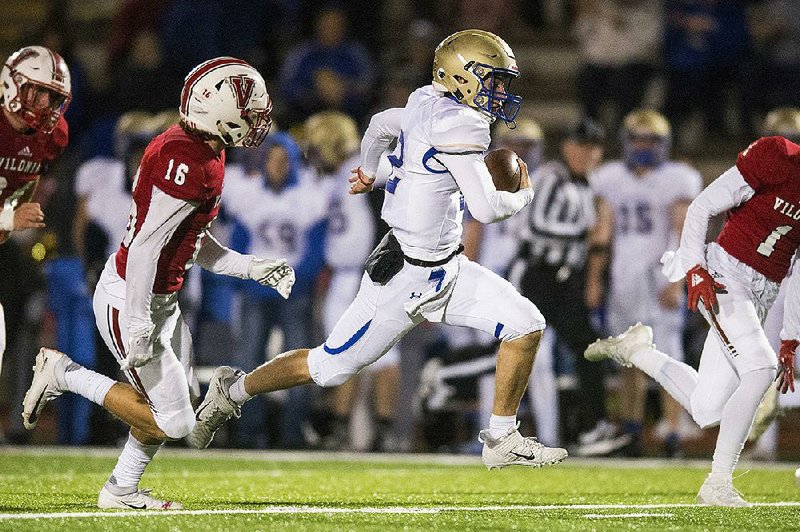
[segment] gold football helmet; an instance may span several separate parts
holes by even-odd
[[[624,119],[620,135],[626,164],[630,167],[640,166],[645,167],[657,167],[668,159],[671,143],[671,126],[665,117],[657,111],[649,109],[641,109],[630,112]]]
[[[351,117],[343,113],[334,111],[323,111],[313,115],[306,120],[304,127],[305,146],[308,157],[313,163],[326,173],[333,172],[348,158],[360,148],[360,139],[356,123]]]
[[[796,143],[800,142],[800,108],[785,107],[775,109],[768,113],[764,121],[763,132],[764,136],[782,136]]]
[[[437,47],[434,53],[433,70],[433,85],[436,89],[450,94],[459,102],[481,111],[492,119],[499,118],[509,124],[513,124],[522,102],[522,98],[509,92],[511,81],[519,76],[519,70],[513,52],[506,42],[496,35],[483,30],[471,29],[457,32],[444,39]]]

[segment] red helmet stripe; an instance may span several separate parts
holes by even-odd
[[[234,65],[242,65],[251,66],[245,61],[230,57],[222,57],[209,60],[195,68],[186,78],[182,92],[180,111],[185,115],[188,110],[188,99],[194,84],[207,73],[221,66]]]

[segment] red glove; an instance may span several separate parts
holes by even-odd
[[[795,352],[800,342],[797,340],[782,340],[780,346],[778,358],[779,366],[779,370],[777,378],[777,388],[783,394],[790,390],[793,392],[795,391],[794,378]]]
[[[688,295],[687,305],[690,310],[696,311],[698,300],[702,299],[704,305],[707,310],[711,311],[717,303],[716,294],[717,290],[724,293],[725,286],[715,281],[711,276],[707,270],[698,264],[689,270],[686,275]]]

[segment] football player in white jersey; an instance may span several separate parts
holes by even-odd
[[[607,295],[607,321],[611,334],[620,334],[632,323],[642,319],[653,324],[655,342],[679,360],[684,359],[682,336],[684,320],[682,283],[670,283],[660,273],[660,257],[666,251],[675,247],[679,238],[688,205],[702,188],[702,178],[695,169],[683,163],[669,160],[671,132],[669,124],[663,116],[653,110],[636,110],[625,116],[621,130],[624,159],[605,163],[591,176],[590,181],[597,195],[605,200],[614,212],[613,225],[610,284]],[[625,453],[635,456],[642,454],[641,424],[643,418],[647,380],[643,373],[623,367],[624,384],[622,391],[623,430],[633,438]],[[664,443],[667,455],[677,454],[679,445],[678,430],[682,407],[664,391],[662,401],[670,433]],[[603,285],[598,271],[593,279],[588,279],[589,284]]]
[[[215,431],[253,395],[314,382],[322,387],[340,385],[386,353],[400,338],[424,320],[479,329],[501,340],[497,363],[495,405],[488,429],[481,431],[484,464],[490,468],[513,465],[538,466],[560,462],[567,457],[566,450],[546,447],[533,438],[524,438],[517,429],[516,413],[530,375],[545,321],[539,310],[500,276],[460,255],[463,211],[466,205],[479,222],[490,223],[511,217],[532,200],[533,194],[524,161],[521,190],[516,193],[497,191],[482,157],[490,144],[490,125],[496,118],[512,125],[522,99],[510,92],[510,83],[520,74],[511,48],[496,35],[480,30],[463,30],[444,39],[434,52],[433,83],[412,92],[405,107],[389,109],[373,116],[361,144],[361,165],[353,171],[351,194],[372,190],[380,157],[393,141],[398,140],[392,157],[393,175],[387,182],[382,217],[392,229],[369,257],[358,294],[321,347],[289,351],[245,376],[229,368],[219,368],[198,411],[197,423],[189,439],[197,447],[207,447]]]
[[[308,118],[304,126],[305,147],[308,158],[319,174],[320,184],[327,189],[327,226],[324,255],[330,275],[322,311],[325,333],[330,333],[358,291],[364,264],[375,238],[376,226],[366,195],[353,196],[349,194],[349,171],[360,164],[358,128],[354,120],[343,112],[323,111]],[[374,399],[374,428],[371,449],[377,451],[384,450],[388,441],[395,410],[395,403],[399,382],[399,350],[396,346],[369,367],[373,375],[372,392]],[[332,430],[330,436],[323,441],[323,447],[330,449],[350,448],[350,419],[357,389],[357,379],[353,379],[331,390]]]

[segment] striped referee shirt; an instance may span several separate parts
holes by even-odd
[[[524,218],[524,224],[521,231],[523,246],[523,256],[527,256],[530,264],[543,264],[558,268],[566,266],[573,270],[583,269],[587,256],[586,234],[595,222],[594,194],[586,181],[574,179],[565,164],[560,161],[551,161],[537,168],[531,179],[536,192],[533,201],[521,214]]]

